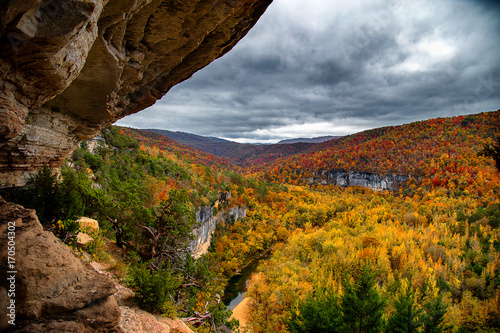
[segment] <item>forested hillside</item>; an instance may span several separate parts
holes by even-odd
[[[239,168],[224,160],[179,144],[153,133],[123,128],[112,127],[102,132],[102,139],[84,142],[66,162],[60,174],[46,167],[40,171],[31,186],[19,189],[5,189],[0,193],[4,199],[35,209],[44,228],[50,230],[78,252],[83,251],[90,253],[93,259],[104,263],[117,278],[136,291],[136,304],[149,311],[186,319],[198,332],[209,332],[214,326],[219,330],[232,326],[226,321],[230,314],[220,302],[227,280],[239,271],[253,258],[268,250],[275,244],[287,240],[290,231],[307,223],[321,224],[327,219],[325,212],[317,209],[307,191],[299,188],[291,190],[286,186],[268,183],[245,177],[236,172]],[[247,217],[225,225],[219,225],[209,253],[195,261],[188,251],[193,229],[197,227],[194,217],[200,207],[209,207],[216,214],[237,206],[246,207]],[[75,221],[80,215],[98,219],[100,226],[99,234],[91,233],[94,240],[81,249],[76,246],[76,234],[81,231]],[[286,213],[290,215],[285,221],[280,218]]]
[[[451,174],[466,174],[462,168],[466,164],[465,160],[476,159],[476,154],[488,140],[494,140],[495,136],[500,130],[500,111],[472,115],[433,119],[397,126],[379,128],[358,133],[316,145],[309,153],[275,161],[271,165],[267,165],[265,169],[266,178],[271,181],[290,181],[294,183],[304,183],[304,180],[315,175],[319,175],[322,171],[335,169],[383,174],[401,174],[433,176],[438,172],[437,166],[446,167]],[[438,157],[447,161],[445,165],[436,165]]]
[[[246,166],[187,147],[156,133],[128,128],[112,127],[102,132],[102,141],[90,140],[73,152],[59,175],[45,167],[29,187],[18,191],[2,191],[2,197],[35,209],[45,228],[51,230],[67,243],[74,246],[78,226],[74,222],[79,215],[99,219],[101,228],[94,241],[82,249],[108,265],[114,274],[135,291],[137,304],[152,312],[181,317],[198,332],[219,332],[235,326],[226,321],[230,314],[219,299],[229,278],[236,274],[252,259],[268,251],[273,252],[253,277],[248,294],[251,300],[249,311],[251,332],[500,332],[500,176],[493,157],[499,157],[500,111],[473,115],[424,121],[401,126],[380,128],[317,144],[296,144],[254,149],[245,158]],[[195,261],[188,250],[197,211],[202,207],[209,207],[215,215],[236,206],[248,209],[246,218],[218,225],[209,252]],[[403,174],[415,176],[392,191],[375,191],[360,187],[343,188],[324,182],[328,169],[381,174]]]
[[[286,243],[277,245],[273,256],[253,278],[250,291],[253,332],[383,332],[500,332],[500,178],[493,159],[484,155],[498,154],[499,143],[492,140],[499,135],[499,111],[470,116],[431,120],[397,127],[372,130],[331,142],[319,151],[276,163],[272,173],[267,172],[263,178],[276,182],[304,183],[306,178],[325,169],[343,169],[382,173],[398,173],[419,174],[419,180],[412,180],[395,193],[377,192],[359,188],[340,189],[336,187],[315,185],[316,191],[327,193],[332,200],[328,206],[334,213],[321,228],[309,226],[294,231]]]
[[[155,138],[155,140],[166,141],[173,140],[188,147],[194,148],[199,151],[214,155],[232,162],[233,164],[247,168],[270,162],[280,158],[288,157],[300,153],[308,152],[315,146],[311,141],[306,139],[291,143],[265,144],[261,145],[255,144],[243,144],[216,138],[199,136],[193,134],[153,129],[144,130],[130,129],[139,133],[145,137]],[[318,138],[318,142],[322,142],[322,138]],[[162,138],[153,134],[160,134]],[[125,128],[125,131],[130,130]]]
[[[213,137],[207,137],[181,132],[174,132],[165,130],[153,129],[147,129],[143,131],[157,133],[166,137],[174,140],[179,143],[196,149],[210,154],[224,158],[227,158],[231,152],[233,152],[238,149],[239,146],[245,146],[242,144],[222,139]]]

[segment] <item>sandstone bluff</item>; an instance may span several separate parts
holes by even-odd
[[[167,93],[172,86],[187,79],[195,72],[230,50],[258,20],[272,0],[169,0],[11,0],[0,3],[0,186],[22,186],[36,170],[45,163],[57,168],[63,159],[83,140],[95,135],[118,119],[146,108]]]
[[[176,84],[187,79],[195,72],[230,50],[258,20],[272,0],[129,0],[10,0],[0,2],[0,187],[23,186],[44,163],[57,168],[65,157],[83,140],[92,137],[117,120],[152,105]],[[121,315],[125,320],[120,321],[120,308],[115,298],[116,288],[109,278],[96,272],[74,255],[50,233],[43,231],[33,211],[0,200],[0,243],[5,244],[6,231],[10,221],[16,223],[17,278],[16,329],[20,332],[92,332],[96,331],[137,332],[148,331],[183,332],[187,330],[164,322],[160,324],[143,319],[132,320],[135,315]],[[6,277],[1,275],[0,302],[4,312],[8,303]],[[7,272],[6,247],[0,250],[0,272]],[[1,321],[0,329],[5,329],[7,323]]]

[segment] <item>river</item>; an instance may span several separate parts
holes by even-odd
[[[261,256],[251,260],[249,264],[242,269],[240,273],[232,277],[229,281],[224,293],[222,300],[227,306],[229,310],[233,310],[246,296],[246,294],[251,276],[257,269],[260,262],[267,259],[271,254],[270,250]]]

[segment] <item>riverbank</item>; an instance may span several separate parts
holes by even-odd
[[[251,278],[252,274],[256,272],[260,262],[269,258],[272,254],[272,247],[252,258],[249,262],[240,272],[240,273],[234,276],[229,280],[225,290],[223,299],[224,304],[228,304],[228,310],[232,310],[232,316],[230,317],[239,321],[240,325],[240,332],[251,332],[247,326],[249,316],[250,304],[250,298],[246,296],[247,294],[248,284]]]
[[[259,254],[254,257],[242,268],[240,272],[232,277],[228,282],[223,294],[222,300],[228,307],[229,310],[232,310],[246,297],[247,285],[250,280],[253,273],[256,272],[259,264],[263,260],[265,260],[271,256],[272,252],[272,248],[270,248],[265,251]]]
[[[244,331],[243,330],[247,325],[249,313],[249,305],[250,299],[249,297],[245,297],[233,310],[233,314],[232,314],[231,318],[238,320],[239,322],[240,331]]]

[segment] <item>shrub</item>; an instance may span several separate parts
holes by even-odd
[[[147,267],[143,265],[132,268],[131,274],[131,278],[129,285],[136,290],[136,297],[141,307],[145,310],[156,313],[164,313],[168,312],[171,317],[172,313],[176,314],[172,309],[171,296],[180,285],[181,281],[172,275],[170,269],[162,270],[156,270],[152,271]]]
[[[71,219],[65,220],[60,220],[54,225],[52,227],[54,234],[62,240],[66,244],[72,247],[76,247],[76,236],[79,231],[79,223]]]

